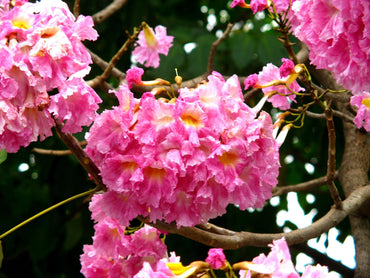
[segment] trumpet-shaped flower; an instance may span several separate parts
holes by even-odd
[[[167,248],[160,238],[160,232],[154,228],[145,225],[145,226],[134,233],[129,235],[125,233],[125,227],[119,225],[117,221],[111,218],[107,217],[100,221],[94,226],[95,232],[92,245],[85,245],[83,249],[84,253],[80,257],[82,267],[81,272],[86,278],[105,277],[109,278],[122,277],[132,277],[142,269],[143,265],[155,266],[159,260],[167,256]]]
[[[155,27],[155,31],[145,23],[143,29],[139,34],[138,39],[138,46],[134,50],[132,54],[136,60],[147,67],[151,67],[158,68],[160,59],[159,54],[167,55],[169,50],[172,45],[173,37],[167,35],[166,27],[160,25]]]
[[[64,123],[64,132],[80,132],[82,126],[91,124],[101,98],[81,79],[89,72],[90,56],[81,41],[86,39],[93,40],[97,39],[97,32],[92,28],[93,24],[91,17],[79,16],[76,20],[63,1],[43,1],[29,3],[25,1],[16,1],[12,9],[8,1],[3,1],[4,8],[0,14],[0,115],[0,147],[10,152],[16,152],[20,146],[27,146],[31,142],[51,135],[51,127],[55,125],[52,115],[58,120]],[[47,92],[53,91],[52,95]]]
[[[361,94],[362,91],[370,91],[370,79],[368,78],[370,74],[370,40],[369,35],[370,5],[368,0],[350,1],[340,0],[336,1],[332,0],[298,0],[293,3],[291,11],[289,15],[293,32],[299,39],[307,45],[310,51],[309,56],[310,60],[317,68],[326,69],[333,72],[334,76],[341,85],[346,89],[351,90],[353,94]]]
[[[126,76],[126,80],[128,84],[128,86],[131,90],[133,84],[142,85],[142,75],[144,74],[144,70],[141,68],[134,66],[134,67],[128,70]]]
[[[359,128],[364,127],[365,131],[370,131],[370,93],[366,92],[362,92],[362,94],[353,96],[352,95],[350,103],[358,108],[358,110],[356,116],[354,120],[355,125]]]
[[[261,88],[265,95],[269,95],[267,101],[272,103],[273,106],[283,110],[290,109],[290,102],[295,101],[296,96],[293,92],[299,92],[304,90],[295,80],[297,74],[295,73],[294,69],[294,65],[292,61],[283,58],[283,65],[279,68],[274,65],[270,63],[263,67],[262,72],[261,70],[257,76],[257,74],[253,74],[249,76],[245,79],[245,89],[251,86],[255,88]],[[294,75],[293,81],[291,80],[290,75]]]
[[[91,207],[94,219],[98,220],[102,217],[109,216],[118,220],[121,225],[128,225],[130,220],[140,215],[155,220],[175,221],[178,226],[192,226],[224,213],[228,204],[237,204],[242,210],[251,207],[262,207],[266,199],[271,198],[271,189],[276,185],[279,165],[278,145],[273,136],[273,128],[270,116],[263,112],[257,117],[256,112],[245,104],[237,76],[232,77],[225,81],[219,74],[215,73],[208,77],[209,82],[194,89],[182,88],[177,99],[165,102],[155,98],[151,93],[145,93],[140,100],[134,98],[127,85],[123,85],[116,94],[120,100],[120,105],[99,115],[86,138],[88,142],[86,151],[100,168],[103,181],[109,189],[101,195],[97,204]]]
[[[239,272],[240,277],[250,278],[256,275],[260,274],[261,276],[276,277],[276,278],[280,277],[299,278],[300,276],[296,271],[293,264],[288,246],[284,238],[278,240],[274,240],[272,244],[268,245],[271,247],[271,252],[266,256],[265,254],[261,254],[253,259],[252,262],[247,262],[239,263],[240,267],[244,265],[244,269]],[[315,266],[307,266],[302,276],[306,278],[311,277],[317,277],[321,278],[328,277],[328,269],[319,265]]]

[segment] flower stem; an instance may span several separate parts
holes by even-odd
[[[34,215],[26,220],[15,226],[6,232],[0,235],[0,239],[4,238],[5,237],[26,224],[47,213],[48,212],[53,210],[69,202],[79,198],[93,194],[102,189],[97,186],[93,189],[89,190],[73,196],[58,203]]]

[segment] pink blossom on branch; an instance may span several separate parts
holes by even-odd
[[[87,278],[93,278],[104,277],[108,278],[125,277],[133,277],[143,267],[143,263],[147,263],[151,266],[155,266],[159,260],[167,256],[167,248],[160,238],[160,232],[156,229],[146,225],[131,235],[125,234],[125,227],[118,224],[116,220],[108,217],[103,219],[94,226],[95,232],[92,245],[85,245],[83,249],[84,253],[80,256],[81,266],[81,273]]]
[[[145,23],[143,29],[139,34],[138,39],[138,44],[132,53],[134,58],[139,62],[147,67],[151,67],[158,68],[160,59],[159,54],[167,55],[169,50],[172,45],[173,37],[167,35],[166,27],[160,25],[155,27],[155,31]]]
[[[51,135],[51,127],[55,125],[52,116],[65,123],[64,131],[71,132],[81,131],[81,126],[90,124],[94,118],[100,99],[92,89],[88,87],[82,79],[90,70],[91,57],[81,41],[86,39],[95,40],[98,33],[92,28],[93,24],[91,17],[78,16],[77,20],[69,10],[67,4],[61,1],[42,1],[31,3],[23,1],[17,1],[14,7],[10,9],[8,1],[3,1],[4,9],[0,14],[0,56],[1,60],[0,69],[0,148],[14,153],[22,146],[27,146],[33,141],[41,140]],[[51,96],[47,93],[53,90],[60,90]]]
[[[362,92],[362,94],[356,95],[351,97],[350,103],[358,108],[358,110],[356,116],[354,120],[355,125],[359,128],[364,127],[365,131],[370,131],[370,93],[366,92]]]
[[[253,259],[252,262],[246,262],[238,263],[239,267],[243,269],[239,271],[240,277],[250,278],[255,276],[252,274],[261,274],[261,276],[273,277],[280,278],[286,277],[293,278],[299,278],[300,276],[296,271],[293,264],[288,246],[284,238],[278,240],[274,240],[272,244],[268,245],[272,248],[270,252],[267,256],[265,254],[261,254]],[[302,277],[309,278],[307,277],[316,278],[324,278],[328,277],[328,268],[319,265],[315,266],[308,265],[302,275]]]
[[[243,210],[249,207],[262,207],[266,199],[271,197],[271,189],[276,185],[279,166],[278,144],[273,137],[272,119],[263,111],[259,115],[244,103],[241,88],[236,75],[225,81],[216,73],[209,76],[209,82],[194,89],[182,88],[176,101],[165,102],[158,100],[150,93],[145,93],[140,100],[135,99],[125,84],[121,86],[120,91],[116,93],[120,100],[120,106],[104,112],[96,120],[86,138],[88,142],[86,150],[101,170],[102,178],[108,189],[99,199],[99,205],[92,207],[93,217],[97,220],[106,215],[117,219],[121,225],[128,225],[129,221],[139,215],[150,217],[150,221],[161,220],[169,222],[176,221],[178,226],[192,226],[225,213],[227,204],[236,204]]]
[[[360,94],[364,91],[370,91],[370,39],[369,35],[370,31],[368,22],[370,22],[370,2],[367,0],[349,1],[343,0],[298,0],[293,3],[289,16],[294,35],[307,45],[310,51],[309,57],[312,64],[321,69],[326,69],[333,72],[334,76],[341,85],[346,89],[351,90],[353,94]]]
[[[253,74],[247,77],[244,82],[245,86],[247,90],[250,86],[256,88],[261,88],[265,95],[269,95],[267,101],[272,103],[273,106],[278,108],[282,110],[290,109],[290,102],[294,102],[296,96],[293,92],[299,92],[305,90],[295,81],[297,74],[295,71],[293,62],[288,59],[282,59],[283,63],[282,66],[279,68],[274,65],[270,63],[263,67],[262,72],[261,70],[257,76],[257,74]],[[276,85],[280,83],[282,85]],[[287,85],[289,88],[288,90]]]

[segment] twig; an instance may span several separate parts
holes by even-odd
[[[98,66],[104,71],[105,71],[109,64],[109,63],[105,61],[95,53],[88,49],[89,52],[94,63]],[[116,78],[119,80],[121,80],[125,78],[126,76],[126,74],[115,67],[113,67],[111,71],[111,74]]]
[[[354,118],[340,111],[334,110],[332,110],[333,116],[335,116],[342,119],[343,120],[353,123],[353,120]],[[322,114],[316,113],[314,113],[309,111],[305,111],[306,115],[309,117],[319,119],[326,119],[326,117],[325,113],[320,113]]]
[[[207,75],[211,74],[214,68],[214,60],[217,48],[222,42],[223,41],[227,38],[231,31],[234,25],[235,24],[229,23],[227,26],[227,27],[222,36],[212,43],[212,46],[209,54],[208,61]]]
[[[319,186],[323,185],[327,183],[327,176],[323,176],[325,177],[322,177],[305,182],[304,182],[294,185],[280,186],[273,189],[273,196],[279,196],[285,194],[289,192],[304,192],[309,191]],[[339,177],[338,176],[338,171],[336,171],[335,174],[335,178]]]
[[[291,34],[289,23],[287,19],[285,18],[281,18],[280,14],[279,16],[274,18],[275,21],[279,26],[280,27],[275,29],[280,32],[283,35],[278,37],[278,40],[282,42],[288,53],[289,57],[294,63],[294,64],[298,64],[298,59],[294,51],[292,46],[296,44],[290,42],[289,37]]]
[[[328,150],[327,173],[327,182],[331,196],[333,200],[336,207],[336,208],[340,209],[342,207],[342,203],[337,189],[334,183],[336,162],[335,155],[336,151],[335,144],[336,137],[334,124],[333,117],[333,113],[331,107],[327,107],[325,110],[326,119],[328,134]]]
[[[89,157],[82,148],[80,144],[76,138],[72,135],[68,133],[64,133],[62,130],[63,126],[58,120],[54,119],[56,126],[56,130],[58,135],[61,139],[71,151],[73,154],[91,177],[95,183],[100,189],[105,191],[106,187],[103,183],[100,175],[100,171],[93,161]]]
[[[301,243],[303,244],[298,244],[293,246],[292,245],[293,249],[297,249],[297,251],[302,252],[314,259],[316,263],[320,263],[322,265],[328,266],[329,270],[331,271],[335,271],[339,273],[345,277],[353,277],[354,275],[354,270],[351,269],[347,267],[339,262],[332,259],[326,255],[310,247],[305,243]]]
[[[65,204],[79,198],[91,195],[100,190],[97,186],[96,188],[88,190],[88,191],[75,195],[52,206],[36,214],[17,225],[6,232],[0,235],[0,239],[4,238],[5,237],[23,226],[31,222],[41,216]]]
[[[370,197],[370,183],[353,191],[347,199],[343,201],[343,205],[342,209],[337,209],[334,205],[327,214],[309,226],[304,228],[295,230],[287,233],[273,233],[269,234],[246,232],[235,232],[231,231],[226,234],[213,233],[196,227],[183,227],[177,228],[175,224],[170,224],[158,221],[155,223],[147,223],[150,225],[164,231],[181,235],[188,238],[208,246],[216,247],[226,249],[237,249],[243,247],[250,246],[263,247],[272,242],[273,240],[285,237],[289,245],[292,245],[304,242],[309,239],[317,237],[331,228],[335,226],[349,215],[355,213]]]
[[[102,22],[108,18],[113,14],[119,10],[127,1],[128,0],[115,0],[109,5],[102,10],[94,14],[92,17],[95,24],[98,24]]]
[[[73,10],[74,16],[77,18],[79,14],[80,8],[80,0],[75,0]]]
[[[97,87],[100,84],[106,81],[111,74],[114,68],[117,63],[128,49],[131,44],[135,42],[139,34],[142,29],[144,24],[142,23],[139,28],[135,28],[133,35],[128,34],[128,38],[121,48],[118,51],[112,58],[102,74],[89,81],[89,85],[93,88]]]
[[[68,155],[72,154],[71,150],[55,150],[47,149],[37,148],[33,148],[32,151],[37,153],[39,154],[50,155],[61,156]],[[88,143],[86,141],[82,141],[78,143],[82,146],[84,146]]]

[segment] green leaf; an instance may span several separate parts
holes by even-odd
[[[4,162],[7,158],[7,152],[3,149],[1,149],[0,152],[0,164]]]

